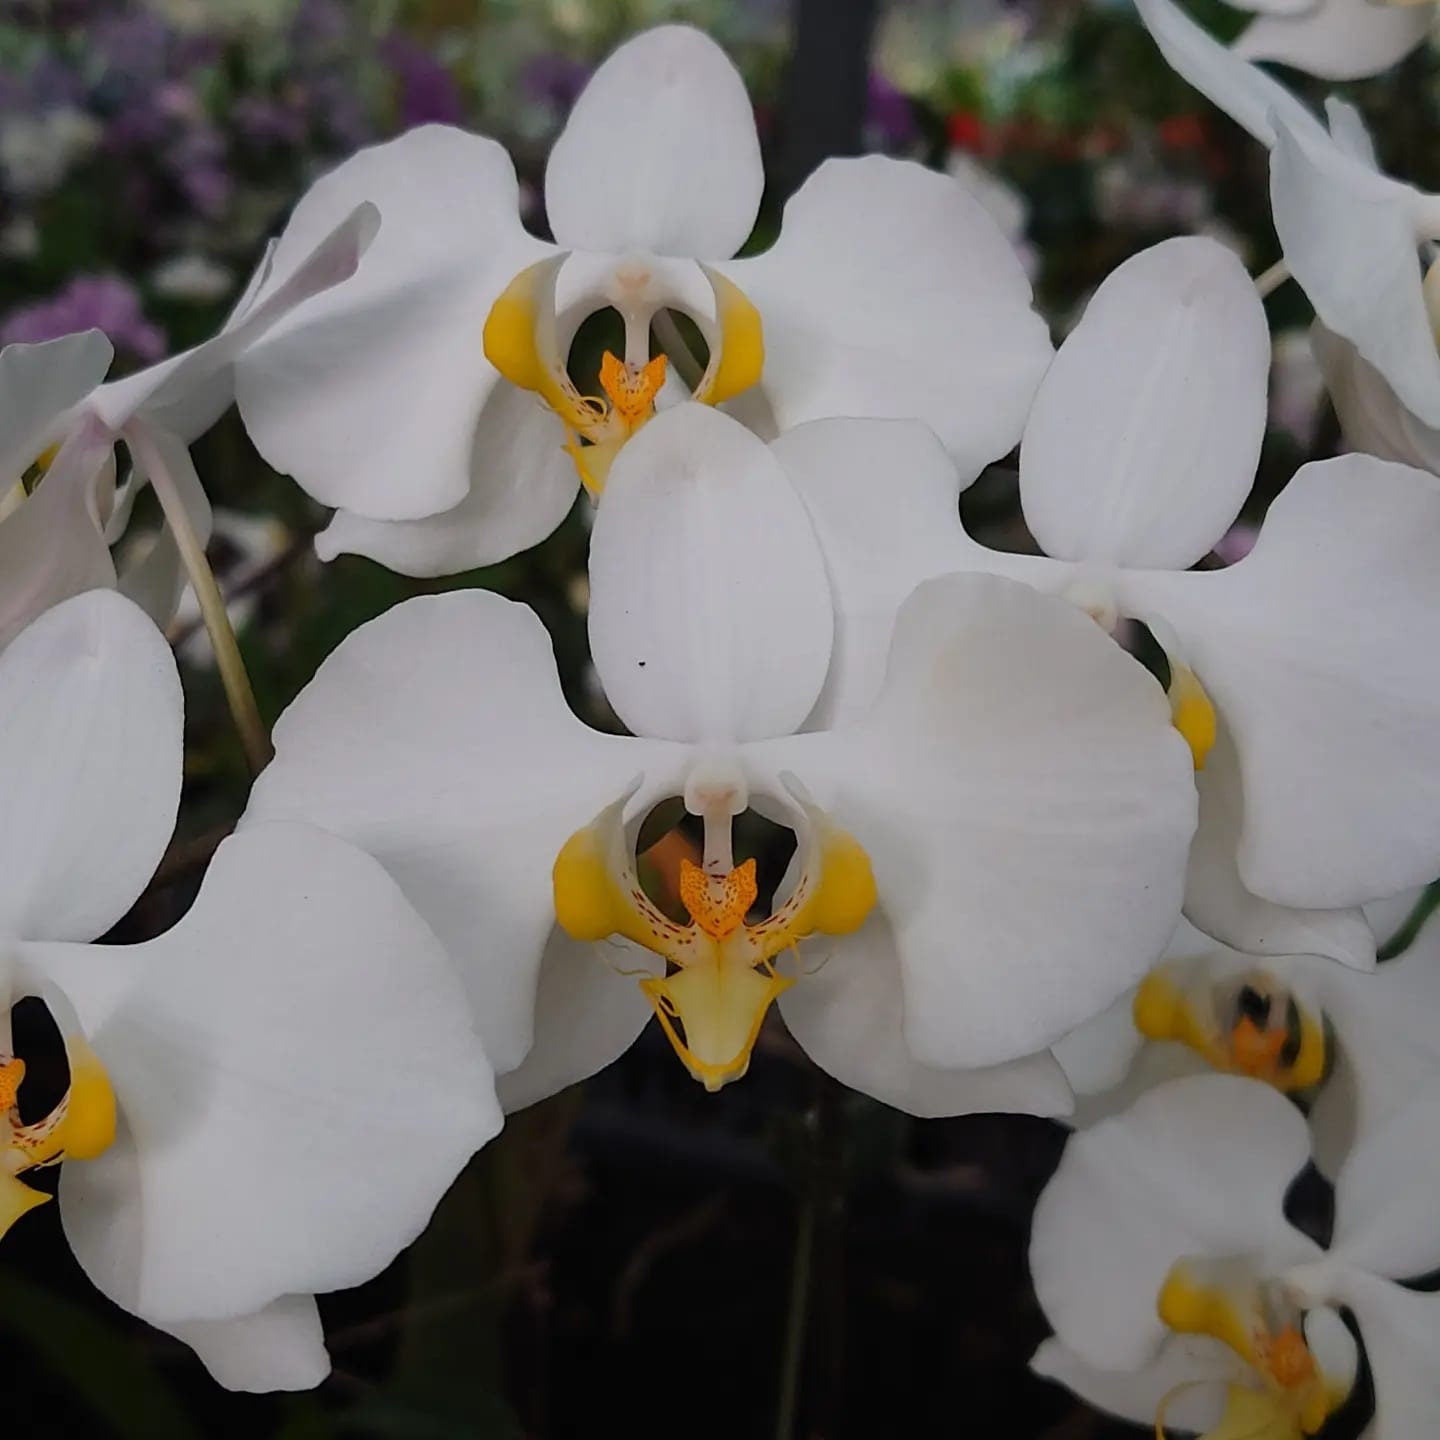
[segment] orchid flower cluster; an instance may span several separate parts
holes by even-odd
[[[743,255],[765,183],[748,95],[725,53],[696,29],[662,25],[622,45],[590,80],[552,150],[544,183],[551,242],[524,229],[511,158],[490,138],[432,125],[362,151],[314,183],[215,338],[134,376],[106,381],[110,347],[95,332],[0,351],[0,793],[6,795],[0,976],[47,1006],[65,1042],[69,1089],[48,1115],[26,1105],[26,1060],[0,1025],[0,1229],[48,1199],[35,1172],[61,1163],[60,1218],[85,1271],[110,1298],[192,1346],[223,1385],[261,1390],[316,1385],[328,1368],[313,1296],[371,1277],[416,1235],[452,1177],[513,1112],[602,1069],[654,1024],[706,1091],[741,1081],[772,1009],[821,1070],[910,1115],[1074,1114],[1079,1128],[1036,1215],[1032,1269],[1055,1334],[1034,1363],[1103,1407],[1222,1440],[1311,1436],[1373,1376],[1375,1440],[1412,1440],[1439,1414],[1440,1307],[1401,1283],[1440,1265],[1430,1194],[1440,1085],[1433,934],[1377,970],[1377,951],[1440,869],[1440,686],[1414,652],[1440,620],[1440,487],[1427,469],[1440,416],[1440,368],[1419,257],[1440,231],[1440,202],[1378,172],[1355,111],[1332,105],[1328,129],[1240,53],[1220,47],[1165,0],[1140,5],[1167,58],[1271,147],[1275,218],[1289,269],[1314,304],[1356,453],[1302,467],[1270,509],[1252,552],[1226,567],[1213,554],[1249,495],[1265,429],[1270,336],[1257,284],[1215,239],[1167,239],[1117,268],[1056,352],[1016,250],[958,180],[888,157],[827,161],[790,200],[772,248]],[[586,494],[589,655],[623,735],[585,725],[565,703],[547,630],[532,609],[476,588],[410,599],[345,638],[266,737],[204,551],[212,513],[187,447],[233,399],[260,453],[334,514],[316,549],[434,578],[504,559],[547,538]],[[178,925],[143,944],[95,946],[147,886],[175,825],[183,701],[163,628],[190,581],[258,777],[246,811]],[[1040,554],[988,549],[961,522],[960,493],[1018,445],[1023,514]],[[640,833],[665,802],[684,808],[698,837],[668,905],[642,877]],[[1311,1156],[1336,1185],[1334,1233],[1317,1239],[1287,1219],[1285,1193]],[[791,834],[786,873],[764,878],[743,840],[755,816]],[[147,486],[165,521],[137,562],[111,556]],[[620,336],[592,379],[579,371],[577,334],[604,311]]]

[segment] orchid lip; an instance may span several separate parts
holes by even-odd
[[[46,1115],[28,1122],[22,1117],[19,1098],[27,1072],[26,1061],[14,1055],[0,1055],[0,1239],[21,1216],[50,1198],[46,1192],[36,1190],[19,1178],[31,1171],[54,1166],[68,1159],[80,1160],[96,1158],[113,1144],[116,1126],[115,1098],[105,1069],[83,1036],[72,1034],[64,1037],[69,1080],[64,1094]]]
[[[1137,1028],[1147,1039],[1177,1041],[1205,1059],[1214,1069],[1259,1080],[1286,1094],[1306,1093],[1323,1083],[1333,1066],[1333,1036],[1323,1013],[1312,1011],[1270,975],[1258,971],[1223,989],[1208,984],[1197,990],[1182,986],[1173,967],[1161,965],[1147,976],[1136,993],[1132,1014]]]
[[[1311,1344],[1311,1319],[1287,1285],[1254,1276],[1243,1260],[1181,1261],[1171,1267],[1156,1301],[1161,1321],[1176,1334],[1205,1335],[1225,1345],[1246,1365],[1247,1379],[1228,1386],[1225,1417],[1214,1434],[1252,1434],[1259,1440],[1282,1440],[1316,1435],[1349,1395],[1354,1378],[1328,1375]],[[1161,1401],[1156,1421],[1156,1434],[1164,1439],[1164,1413],[1177,1390]]]
[[[599,373],[600,396],[582,394],[568,374],[566,353],[560,338],[556,289],[568,253],[563,252],[522,269],[493,303],[483,328],[486,359],[512,384],[535,393],[564,424],[568,438],[566,447],[586,488],[598,497],[619,448],[652,418],[667,374],[667,354],[651,354],[651,323],[674,299],[655,275],[653,258],[635,254],[616,260],[598,285],[572,307],[613,305],[623,319],[626,339],[624,359],[606,350]],[[700,403],[719,404],[758,383],[764,363],[763,329],[758,311],[731,280],[696,261],[713,294],[713,315],[685,312],[699,328],[709,348],[709,358],[692,394]]]
[[[674,1051],[693,1077],[713,1092],[744,1075],[770,1005],[798,980],[777,970],[777,959],[815,933],[844,934],[860,928],[876,901],[874,878],[864,849],[790,785],[780,800],[796,816],[801,858],[798,878],[789,896],[766,917],[750,919],[758,896],[755,860],[734,863],[732,823],[745,808],[749,792],[741,776],[726,784],[723,771],[704,762],[693,770],[685,786],[686,807],[704,822],[702,861],[681,860],[678,891],[689,922],[681,924],[662,913],[640,885],[623,816],[634,786],[564,844],[554,864],[553,883],[557,922],[572,938],[594,942],[619,935],[665,960],[667,973],[638,981]]]

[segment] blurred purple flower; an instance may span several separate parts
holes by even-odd
[[[41,342],[91,328],[102,330],[116,348],[147,364],[163,357],[168,346],[164,331],[145,318],[138,293],[129,282],[117,276],[79,276],[51,299],[16,308],[0,324],[0,345]]]
[[[230,110],[230,119],[238,135],[256,148],[281,148],[297,146],[304,140],[307,128],[305,117],[299,109],[280,100],[261,96],[241,96]]]
[[[166,76],[172,33],[157,15],[139,12],[102,19],[89,25],[87,38],[94,54],[104,68],[100,80],[102,89],[114,87],[133,92],[159,84]]]
[[[877,148],[887,152],[904,151],[914,144],[919,136],[912,107],[908,98],[879,72],[871,71],[868,80],[865,132],[868,140]]]
[[[344,75],[319,75],[309,83],[309,107],[313,122],[343,151],[349,151],[366,143],[372,138],[373,130],[366,107],[355,86]]]
[[[54,55],[43,55],[24,78],[24,102],[27,108],[36,111],[55,108],[83,106],[85,99],[85,87],[81,78],[69,64]]]
[[[525,65],[520,77],[520,88],[531,100],[550,106],[561,115],[567,115],[590,76],[593,67],[584,62],[557,52],[536,56]]]
[[[398,84],[399,120],[402,130],[427,123],[460,124],[465,114],[464,97],[449,70],[421,45],[405,35],[393,33],[382,42],[381,55]]]
[[[352,22],[343,5],[336,0],[302,0],[291,25],[290,37],[293,50],[301,53],[310,51],[331,52],[343,48],[350,35]]]

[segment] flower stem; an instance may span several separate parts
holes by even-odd
[[[1440,906],[1440,881],[1434,881],[1423,890],[1401,926],[1377,951],[1377,960],[1384,961],[1392,959],[1404,952],[1416,939],[1428,920]]]
[[[227,700],[251,773],[258,774],[273,756],[273,749],[258,710],[253,690],[223,598],[189,514],[160,449],[141,425],[128,428],[124,434],[149,478],[170,529],[201,610]]]
[[[797,1415],[800,1374],[808,1330],[809,1300],[819,1200],[816,1187],[807,1184],[798,1219],[782,1363],[780,1392],[774,1440],[793,1440]]]
[[[1283,257],[1253,279],[1259,296],[1262,300],[1266,298],[1291,277],[1291,272],[1287,262]]]

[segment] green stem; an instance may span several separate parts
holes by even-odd
[[[1426,887],[1401,926],[1377,951],[1377,960],[1382,961],[1390,960],[1401,954],[1413,943],[1428,920],[1440,906],[1440,879]]]
[[[1266,298],[1292,276],[1287,261],[1283,257],[1253,279],[1259,296],[1262,300]]]
[[[185,505],[159,449],[140,425],[126,431],[126,439],[148,476],[175,541],[207,629],[228,704],[252,773],[258,775],[274,754],[258,709],[252,687],[220,589]]]
[[[800,1377],[808,1330],[809,1302],[819,1200],[815,1185],[807,1185],[798,1218],[782,1363],[780,1396],[778,1401],[775,1440],[793,1440],[796,1425]]]

